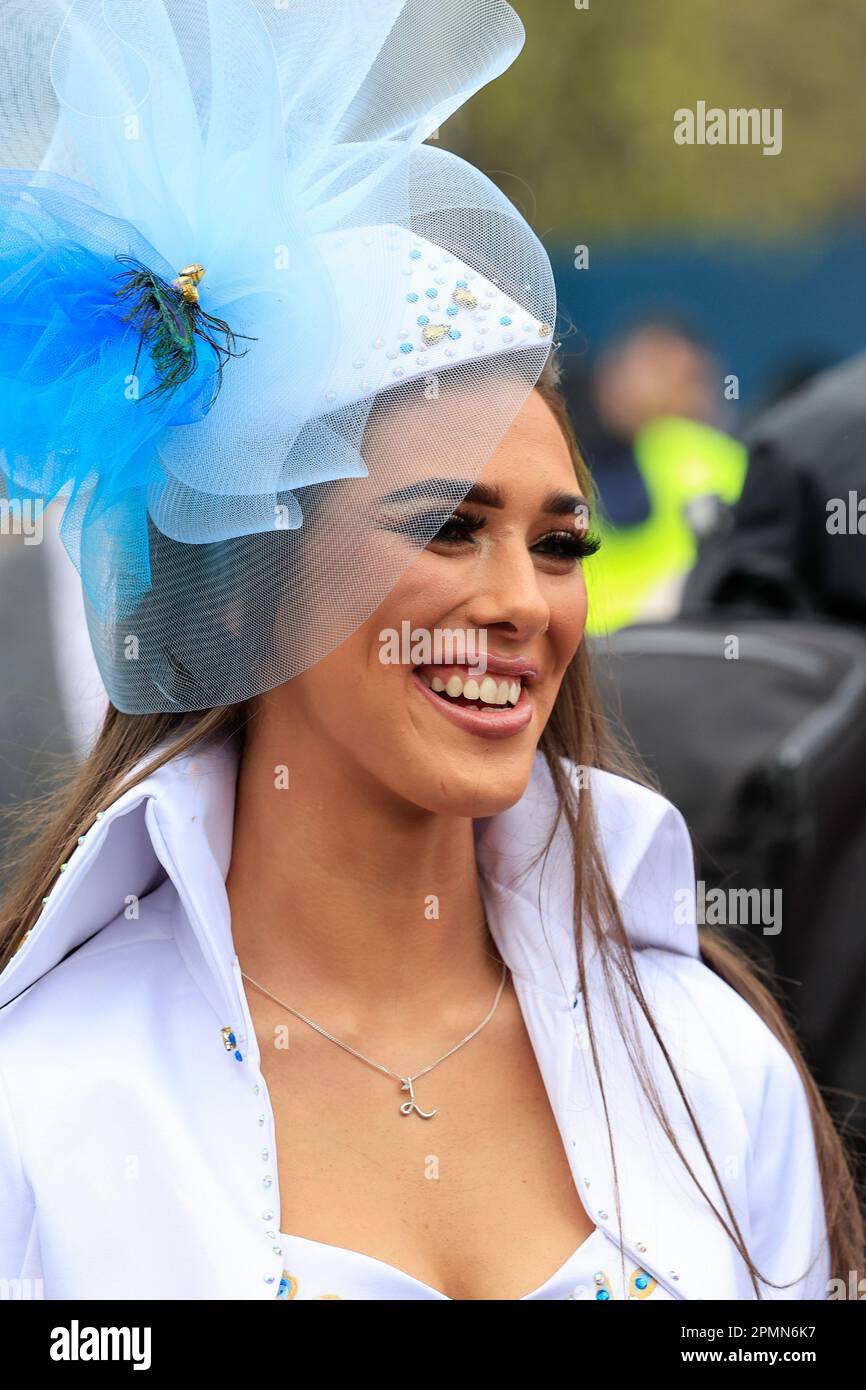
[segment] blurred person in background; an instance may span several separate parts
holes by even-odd
[[[714,524],[719,505],[733,503],[739,495],[745,474],[746,450],[720,428],[723,381],[719,365],[705,344],[676,322],[657,318],[634,327],[602,353],[592,377],[592,391],[601,433],[591,457],[601,502],[604,549],[586,569],[594,606],[590,629],[595,633],[610,631],[640,619],[666,618],[677,611],[684,581],[696,558],[696,536]]]

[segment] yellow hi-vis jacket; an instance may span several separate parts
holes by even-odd
[[[638,620],[650,596],[667,582],[691,569],[696,557],[697,542],[685,512],[691,502],[711,494],[732,505],[740,495],[745,479],[748,454],[744,445],[715,428],[681,417],[672,416],[655,419],[638,433],[633,444],[637,464],[650,498],[650,516],[632,527],[615,528],[600,515],[594,528],[603,540],[601,550],[584,564],[589,601],[587,631],[595,634],[613,631]]]

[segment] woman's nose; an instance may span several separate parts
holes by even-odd
[[[508,543],[501,542],[491,547],[477,571],[476,578],[477,587],[467,604],[467,619],[476,628],[505,627],[517,638],[528,639],[547,629],[550,619],[550,608],[539,584],[538,575],[531,556],[524,542],[516,540]]]

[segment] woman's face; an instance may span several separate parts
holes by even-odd
[[[264,709],[304,744],[304,758],[337,759],[370,787],[432,812],[475,817],[497,814],[520,799],[528,782],[536,749],[566,670],[583,636],[587,601],[580,559],[594,547],[586,539],[588,508],[579,491],[569,450],[550,407],[533,390],[473,489],[436,536],[414,559],[375,614],[325,659],[264,697]],[[401,501],[383,512],[382,545],[410,545],[404,534],[425,503]]]

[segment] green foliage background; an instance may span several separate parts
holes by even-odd
[[[508,71],[479,93],[440,130],[440,141],[481,166],[519,206],[549,246],[584,240],[590,236],[681,232],[685,235],[771,237],[783,232],[812,230],[840,217],[866,214],[866,0],[589,0],[588,10],[576,10],[573,0],[511,0],[527,31],[525,48]],[[708,106],[782,108],[783,149],[777,157],[764,156],[758,146],[675,146],[673,112],[703,99]]]

